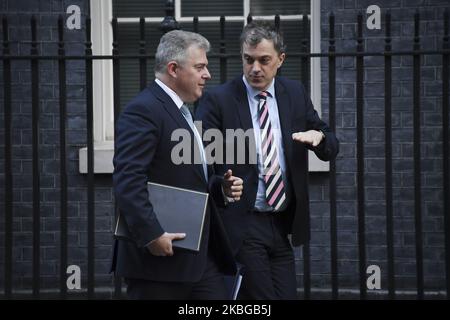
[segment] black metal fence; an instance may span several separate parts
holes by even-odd
[[[94,191],[93,96],[93,61],[100,59],[113,60],[114,120],[118,117],[120,110],[120,64],[123,59],[138,59],[140,68],[140,88],[147,86],[147,60],[155,57],[145,52],[145,20],[140,18],[140,49],[137,55],[121,55],[117,41],[118,27],[117,18],[112,21],[113,35],[112,56],[93,56],[91,46],[91,20],[87,17],[85,26],[86,38],[84,55],[66,55],[65,48],[63,18],[58,19],[58,32],[59,38],[57,55],[43,55],[38,52],[37,24],[35,16],[31,18],[31,55],[11,55],[7,17],[2,21],[3,29],[3,52],[0,58],[3,64],[4,142],[4,188],[5,192],[4,207],[4,280],[4,298],[11,298],[13,293],[12,282],[13,268],[13,220],[12,127],[11,61],[22,60],[29,62],[31,67],[32,121],[32,142],[33,262],[32,297],[40,298],[40,217],[39,136],[40,123],[39,104],[39,64],[44,60],[58,61],[59,92],[60,204],[60,297],[67,298],[66,269],[68,264],[67,245],[68,216],[67,207],[68,195],[66,137],[67,103],[66,63],[70,60],[85,60],[86,90],[87,154],[87,206],[88,214],[87,233],[88,237],[87,298],[95,298],[94,260],[95,232]],[[329,42],[328,53],[309,53],[309,39],[306,34],[301,35],[302,51],[289,54],[300,58],[302,66],[301,78],[307,83],[307,72],[311,57],[320,57],[328,60],[329,108],[329,121],[331,130],[336,131],[336,58],[341,57],[353,57],[356,61],[356,82],[357,142],[357,216],[360,298],[367,298],[366,278],[366,265],[364,151],[364,125],[363,121],[365,57],[378,56],[384,57],[385,174],[387,267],[389,299],[396,299],[396,277],[394,269],[394,241],[392,159],[392,57],[397,56],[413,56],[413,111],[414,149],[414,185],[417,298],[424,299],[423,244],[422,234],[421,155],[420,130],[421,94],[421,61],[427,55],[436,55],[442,57],[442,124],[443,131],[442,143],[444,210],[446,293],[450,297],[450,182],[449,157],[449,62],[450,56],[449,37],[449,13],[445,11],[443,21],[444,36],[442,49],[430,51],[422,49],[419,34],[420,16],[417,12],[414,19],[415,34],[412,50],[393,51],[391,47],[391,20],[389,12],[385,16],[385,47],[376,52],[365,52],[363,44],[363,21],[362,14],[357,15],[357,37],[355,45],[356,52],[336,52],[335,15],[329,15]],[[336,161],[330,163],[329,184],[330,206],[331,289],[333,299],[339,298],[338,274],[338,246]],[[237,56],[226,53],[225,34],[225,17],[220,18],[221,40],[219,53],[212,56],[219,58],[221,83],[226,81],[227,58]],[[310,248],[308,244],[303,247],[304,275],[304,298],[309,300],[311,292]],[[115,279],[115,297],[121,297],[121,280]],[[198,30],[198,18],[193,19],[194,30]],[[280,28],[280,18],[276,15],[275,24]],[[166,31],[171,28],[170,21],[165,21]],[[308,25],[308,18],[304,15],[303,22]]]

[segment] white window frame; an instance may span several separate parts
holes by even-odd
[[[112,60],[94,60],[93,67],[93,94],[94,116],[94,173],[113,173],[113,168],[112,160],[114,151],[113,79]],[[90,12],[92,24],[91,32],[93,55],[112,55],[112,0],[90,0]],[[319,57],[313,57],[311,61],[310,75],[311,99],[317,111],[321,116],[321,70]],[[311,21],[310,35],[311,43],[310,48],[311,52],[320,52],[320,0],[310,0],[311,9],[308,17]],[[309,163],[309,171],[329,171],[328,162],[324,162],[318,159],[314,153],[310,152]],[[225,20],[237,22],[241,21],[246,24],[246,18],[250,12],[250,0],[243,0],[243,16],[227,16]],[[178,22],[191,22],[193,17],[181,16],[181,0],[174,0],[175,18]],[[81,173],[87,173],[87,148],[80,148],[79,153],[79,169]],[[303,15],[280,15],[281,21],[295,21],[302,20]],[[198,17],[199,22],[220,22],[220,16],[208,16],[206,17]],[[119,18],[117,23],[139,23],[139,18]],[[145,22],[161,22],[164,17],[149,17],[145,18]],[[270,16],[252,16],[256,20],[274,20],[274,15]]]
[[[94,144],[94,173],[113,173],[114,138],[113,135],[114,131],[113,84],[113,75],[112,60],[93,60],[93,108],[94,122],[93,126]],[[93,55],[112,55],[112,40],[113,40],[111,23],[112,17],[112,0],[90,0],[91,31],[92,49]],[[79,149],[79,169],[80,173],[87,173],[87,147]]]

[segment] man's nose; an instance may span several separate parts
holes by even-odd
[[[255,61],[252,66],[252,72],[255,73],[259,73],[257,72],[261,71],[261,64],[260,66],[259,62]]]
[[[211,76],[209,72],[208,68],[205,68],[205,72],[206,71],[203,76],[204,79],[207,80],[211,79]]]

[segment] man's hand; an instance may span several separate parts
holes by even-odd
[[[224,175],[224,179],[222,185],[224,194],[228,197],[233,199],[234,201],[238,201],[242,195],[243,185],[243,180],[240,178],[236,177],[232,175],[232,170],[229,169]]]
[[[180,240],[184,238],[185,238],[186,234],[184,233],[168,233],[166,232],[158,238],[152,241],[147,247],[151,254],[155,256],[172,256],[173,254],[172,243],[173,240]]]
[[[318,146],[324,138],[324,134],[320,131],[314,130],[308,130],[310,131],[293,133],[292,136],[293,140],[296,141],[310,145],[314,147]]]

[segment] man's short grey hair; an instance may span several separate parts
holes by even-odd
[[[285,52],[285,47],[282,35],[275,27],[273,24],[266,21],[253,21],[246,25],[243,30],[240,37],[240,44],[241,52],[242,54],[243,45],[244,43],[252,47],[256,46],[264,39],[272,41],[274,45],[275,50],[280,54]]]
[[[163,35],[160,40],[155,57],[155,65],[154,70],[156,75],[165,73],[166,65],[171,61],[175,61],[180,64],[184,63],[187,57],[187,50],[192,46],[205,50],[205,52],[209,52],[210,48],[210,44],[208,40],[200,34],[192,32],[179,30],[173,30]]]

